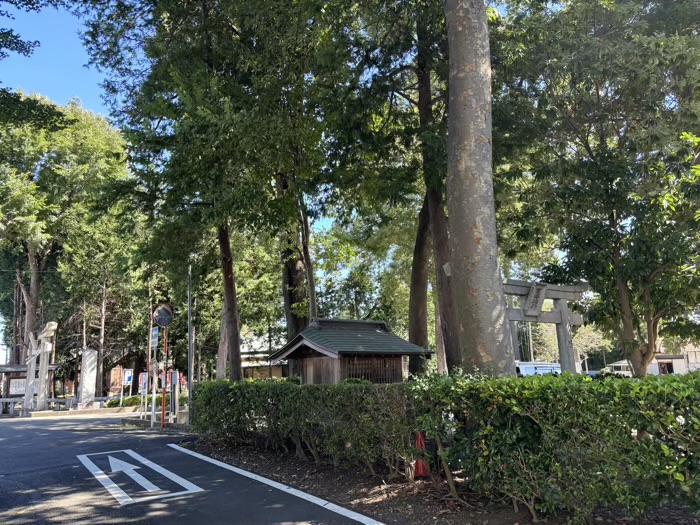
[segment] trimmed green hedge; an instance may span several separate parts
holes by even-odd
[[[192,424],[197,431],[219,437],[226,437],[240,443],[280,448],[306,458],[309,453],[318,463],[326,456],[336,464],[342,461],[360,463],[372,468],[377,460],[382,460],[395,475],[415,454],[411,438],[416,420],[406,416],[407,399],[406,388],[401,385],[342,384],[338,385],[299,385],[285,381],[246,381],[238,383],[220,381],[201,384],[193,393]]]
[[[517,379],[496,379],[466,376],[433,376],[402,385],[339,384],[302,386],[280,381],[213,382],[200,385],[193,397],[192,424],[197,431],[251,445],[277,447],[317,461],[349,462],[375,466],[381,460],[393,474],[410,474],[411,461],[422,454],[413,447],[413,436],[419,428],[437,443],[442,467],[463,471],[466,487],[494,500],[513,500],[528,507],[533,515],[569,511],[577,523],[586,520],[597,506],[619,506],[631,514],[672,502],[700,508],[700,480],[698,458],[700,451],[700,375],[649,377],[643,380],[610,378],[593,381],[586,376],[534,376]]]
[[[129,396],[123,398],[122,407],[130,407],[139,406],[141,397],[139,394],[135,396]],[[117,398],[113,398],[106,402],[105,406],[108,408],[120,407],[120,400],[117,396]],[[161,406],[161,395],[156,395],[156,406],[159,407]],[[170,395],[166,395],[166,407],[169,406]],[[151,400],[151,396],[150,393],[147,399],[147,401],[150,407]]]

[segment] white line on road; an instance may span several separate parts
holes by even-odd
[[[124,452],[145,465],[186,489],[190,492],[200,492],[205,490],[172,472],[149,460],[137,453],[129,449],[124,451]]]
[[[95,453],[77,456],[78,459],[93,475],[115,499],[120,505],[124,505],[184,495],[204,491],[200,487],[156,464],[130,449],[126,449],[104,453]],[[123,490],[103,471],[88,457],[100,454],[112,454],[122,452],[130,456],[151,469],[181,486],[187,490],[137,498],[132,498]],[[145,489],[151,491],[161,490],[142,476],[135,473],[132,468],[128,473],[124,468],[120,469],[130,476]],[[146,486],[135,478],[134,474],[146,482]],[[112,465],[112,459],[109,455],[111,471],[115,471]],[[135,467],[127,462],[121,462],[128,466]]]
[[[100,469],[85,455],[78,455],[77,457],[81,462],[116,500],[122,505],[133,503],[133,500],[122,490]]]
[[[110,455],[108,457],[111,472],[114,473],[119,472],[123,472],[130,477],[146,491],[149,492],[156,492],[160,490],[160,488],[135,471],[141,467],[139,467],[125,461],[120,460]]]
[[[168,444],[168,446],[179,451],[233,472],[240,475],[254,480],[300,498],[336,513],[354,520],[364,525],[384,525],[383,523],[325,500],[261,476],[257,475],[204,455],[179,446],[174,444]]]

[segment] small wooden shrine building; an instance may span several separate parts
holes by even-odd
[[[300,333],[282,348],[271,356],[272,363],[277,363],[284,359],[289,362],[290,370],[300,374],[302,384],[334,384],[349,378],[365,379],[375,383],[393,383],[402,382],[404,378],[403,356],[421,355],[429,359],[431,351],[413,344],[393,334],[384,322],[366,321],[313,319],[305,330]]]

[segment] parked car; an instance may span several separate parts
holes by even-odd
[[[535,375],[554,374],[561,374],[561,366],[557,363],[535,362],[534,361],[528,362],[516,361],[516,372],[519,377]]]
[[[633,377],[633,373],[630,364],[626,361],[619,361],[610,364],[606,367],[600,370],[601,374],[606,375],[611,375],[629,377]]]

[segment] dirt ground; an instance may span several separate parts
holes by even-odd
[[[305,462],[294,456],[248,447],[234,447],[223,440],[200,439],[182,444],[189,448],[241,468],[283,483],[371,517],[387,525],[525,525],[533,522],[526,509],[516,513],[512,506],[497,507],[468,494],[463,495],[468,507],[452,499],[445,484],[434,480],[418,480],[414,483],[390,481],[379,476],[373,476],[361,469],[351,470],[345,467],[336,468],[330,465]],[[692,514],[687,508],[670,507],[633,519],[605,508],[594,516],[595,524],[608,525],[700,525],[700,516]],[[542,518],[541,523],[559,525],[566,522],[566,517]]]

